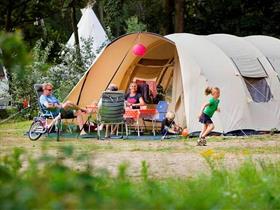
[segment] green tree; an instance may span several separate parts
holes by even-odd
[[[200,0],[186,0],[186,12],[185,27],[189,33],[193,33],[202,34],[223,33],[236,34],[234,35],[244,36],[254,34],[261,34],[279,37],[279,26],[278,21],[280,17],[280,2],[277,0],[258,0],[254,1],[250,0]]]
[[[59,12],[61,6],[58,1],[52,0],[48,1],[32,0],[19,0],[15,1],[11,0],[2,0],[0,3],[0,12],[3,16],[3,19],[0,19],[0,29],[4,30],[7,32],[12,32],[18,29],[22,30],[26,40],[32,39],[34,37],[38,37],[43,35],[46,31],[44,21],[44,19],[50,17],[55,14]]]
[[[122,12],[123,10],[124,0],[103,0],[104,2],[104,13],[105,11],[104,21],[105,25],[109,27],[112,32],[113,36],[117,37],[124,33],[125,29],[125,19]]]
[[[139,32],[147,31],[147,29],[146,25],[139,21],[137,16],[133,16],[129,18],[126,22],[127,27],[126,32],[126,33]]]
[[[77,55],[79,62],[81,62],[80,47],[79,41],[79,37],[77,23],[78,23],[77,18],[77,9],[79,9],[83,8],[87,6],[89,2],[88,0],[63,0],[62,2],[64,15],[65,14],[69,14],[69,10],[70,11],[71,17],[71,23],[74,34],[75,43],[75,47]]]
[[[32,57],[30,53],[28,53],[27,48],[22,38],[21,33],[18,32],[14,33],[8,33],[0,32],[0,47],[1,51],[0,56],[0,64],[6,67],[8,79],[8,83],[9,89],[8,87],[9,94],[12,98],[13,104],[26,95],[30,89],[29,82],[26,78],[34,72],[29,72],[28,66],[30,65]],[[25,94],[20,93],[18,90],[23,90]]]
[[[12,80],[11,74],[13,73],[22,76],[26,73],[26,69],[25,67],[30,63],[31,59],[31,55],[27,52],[27,48],[22,38],[22,36],[20,32],[12,33],[8,33],[0,32],[0,51],[1,49],[0,58],[0,64],[4,66],[7,70],[7,72],[9,80]]]

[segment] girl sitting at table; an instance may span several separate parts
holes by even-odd
[[[140,93],[137,93],[137,84],[134,82],[132,82],[129,87],[129,92],[130,93],[126,94],[125,99],[126,100],[125,102],[127,107],[131,107],[133,109],[138,109],[141,107],[139,106],[144,106],[145,104],[144,100],[143,99],[143,98]]]

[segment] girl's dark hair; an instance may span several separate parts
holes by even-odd
[[[211,94],[212,90],[212,87],[207,87],[205,90],[205,94],[206,96],[210,94]]]

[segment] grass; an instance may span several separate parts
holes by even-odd
[[[77,151],[86,152],[95,151],[106,152],[120,152],[124,151],[139,152],[165,152],[169,153],[180,152],[188,152],[197,153],[202,149],[200,148],[194,147],[196,139],[168,140],[163,140],[164,143],[157,141],[148,141],[114,140],[110,142],[100,142],[90,139],[83,139],[71,138],[63,139],[62,140],[73,146]],[[212,149],[230,154],[275,154],[279,153],[279,149],[277,141],[280,139],[278,135],[264,135],[260,136],[253,136],[240,138],[224,137],[212,137],[208,139],[208,145],[210,145]],[[5,150],[14,148],[12,142],[18,142],[18,140],[25,143],[20,145],[23,147],[33,145],[33,147],[37,147],[42,144],[47,144],[49,149],[53,149],[60,148],[61,144],[57,144],[53,138],[43,138],[36,142],[28,142],[27,136],[24,136],[32,122],[30,121],[22,121],[20,122],[13,122],[2,124],[0,124],[0,139],[5,139],[8,141],[0,141],[0,144],[7,147],[0,148],[0,152],[5,152]],[[273,141],[277,142],[273,144],[265,144],[265,142],[269,142]],[[231,146],[232,142],[239,142],[235,144]],[[259,146],[257,142],[264,143]],[[246,145],[245,149],[243,144],[251,144],[251,145]],[[223,145],[221,147],[219,143]]]
[[[243,149],[237,146],[230,147],[226,148],[215,148],[215,150],[227,153],[238,154],[250,155],[251,154],[280,154],[280,149],[278,145],[274,145],[272,146],[268,146],[262,147],[264,146],[259,146],[244,148]]]
[[[31,121],[22,121],[18,122],[14,121],[16,122],[11,122],[0,124],[0,137],[21,137],[27,132],[30,125],[31,125]]]
[[[269,135],[238,138],[210,137],[207,147],[196,147],[196,139],[167,140],[163,141],[144,141],[122,140],[100,141],[93,139],[62,138],[60,143],[53,139],[43,138],[35,142],[30,141],[24,134],[32,122],[24,122],[0,124],[0,209],[218,209],[280,209],[280,180],[279,135]],[[257,161],[255,157],[263,157]]]
[[[66,165],[62,159],[74,158],[78,163],[82,159],[77,157],[74,148],[70,146],[60,148],[60,156],[53,156],[45,154],[36,158],[30,157],[24,150],[16,149],[10,154],[1,158],[0,167],[0,209],[7,209],[218,209],[279,209],[280,205],[280,162],[270,163],[246,161],[238,168],[234,170],[228,170],[218,167],[220,163],[216,158],[218,153],[208,150],[202,154],[208,163],[211,169],[209,174],[202,173],[192,178],[169,178],[160,180],[149,177],[149,165],[143,160],[139,170],[141,175],[138,180],[131,179],[127,173],[127,164],[119,164],[117,176],[111,176],[109,172],[94,169],[89,166],[84,169],[78,171]],[[23,168],[22,159],[28,159],[28,165]]]

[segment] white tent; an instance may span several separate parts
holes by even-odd
[[[9,85],[7,76],[5,67],[1,65],[0,66],[0,109],[6,108],[9,104],[10,100],[9,91]]]
[[[92,48],[95,54],[103,44],[104,45],[108,40],[108,38],[103,28],[95,14],[93,10],[89,7],[82,10],[82,16],[77,26],[78,26],[79,42],[82,43],[82,39],[87,40],[91,38],[93,39],[93,44]],[[75,42],[74,34],[73,33],[67,43],[67,46],[74,46]]]
[[[164,37],[150,33],[135,33],[125,35],[113,41],[106,47],[74,88],[66,99],[75,102],[83,106],[98,100],[103,90],[111,83],[117,84],[120,89],[126,90],[130,82],[135,78],[141,78],[145,80],[153,80],[164,87],[170,99],[169,109],[176,112],[176,120],[180,125],[188,127],[190,132],[201,130],[201,125],[198,121],[198,115],[202,104],[208,100],[204,93],[204,89],[208,86],[218,86],[221,90],[221,113],[216,113],[213,118],[215,125],[215,131],[225,133],[237,130],[251,129],[256,130],[269,130],[273,128],[280,129],[280,84],[277,73],[279,69],[277,65],[279,53],[279,40],[271,37],[240,37],[224,34],[218,34],[203,36],[184,33],[168,35]],[[132,52],[132,48],[137,42],[146,46],[148,52],[142,57],[135,56]],[[269,56],[276,60],[274,67],[269,60]]]
[[[244,38],[251,43],[260,50],[263,55],[265,56],[272,66],[275,72],[276,71],[279,77],[280,75],[280,40],[272,37],[266,36],[249,36]]]

